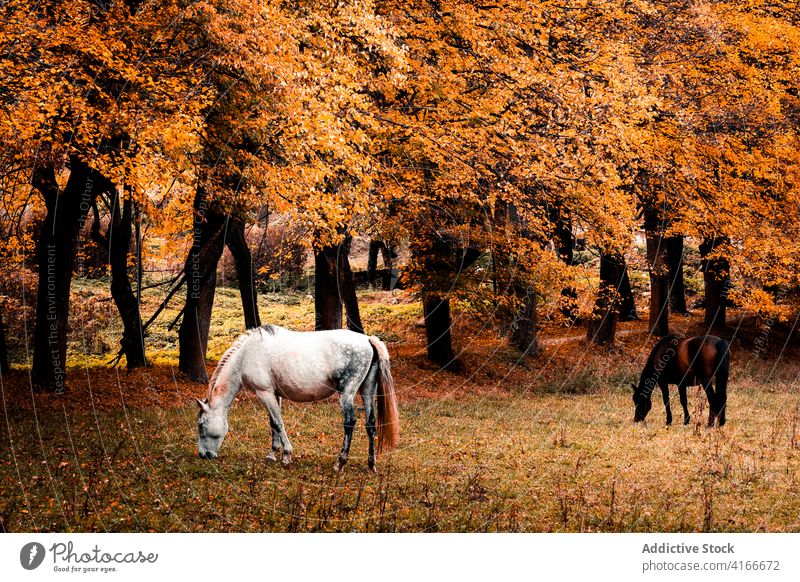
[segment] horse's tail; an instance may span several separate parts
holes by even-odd
[[[378,429],[378,452],[382,451],[384,447],[388,450],[395,448],[399,440],[399,415],[394,383],[390,369],[389,353],[384,343],[378,338],[370,335],[369,341],[377,353],[379,368],[379,376],[377,384],[376,401]]]

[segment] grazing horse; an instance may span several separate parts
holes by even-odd
[[[374,436],[378,434],[378,450],[395,448],[399,435],[399,417],[388,352],[385,345],[377,338],[345,330],[296,332],[272,325],[266,325],[246,332],[225,352],[210,380],[206,400],[195,399],[200,407],[198,419],[198,451],[201,458],[212,459],[216,457],[228,430],[228,411],[242,385],[254,392],[268,410],[272,432],[272,450],[267,459],[275,461],[282,448],[282,463],[287,466],[291,461],[292,446],[288,438],[281,415],[281,398],[302,402],[321,400],[337,392],[344,419],[344,441],[334,469],[340,471],[347,461],[356,417],[354,401],[356,393],[360,393],[364,406],[369,447],[368,467],[375,472],[375,449]]]
[[[652,407],[651,396],[657,384],[661,389],[666,411],[666,424],[670,425],[672,421],[669,397],[669,384],[677,384],[681,403],[684,413],[684,425],[690,422],[687,399],[687,386],[703,385],[709,404],[709,416],[708,425],[713,426],[718,418],[719,426],[724,426],[726,419],[727,385],[730,365],[729,344],[726,340],[713,336],[701,336],[682,338],[674,335],[670,335],[661,339],[652,350],[642,373],[638,386],[632,383],[635,408],[634,422],[643,421]],[[717,386],[712,388],[712,378]]]

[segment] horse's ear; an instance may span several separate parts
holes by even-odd
[[[207,400],[200,400],[199,398],[195,398],[195,400],[203,412],[209,412],[210,409]]]
[[[633,383],[630,384],[630,385],[634,393],[637,391],[637,386]]]

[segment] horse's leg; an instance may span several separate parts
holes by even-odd
[[[339,456],[334,466],[334,471],[340,471],[344,466],[348,459],[351,442],[356,420],[354,401],[355,397],[355,391],[348,390],[344,390],[340,396],[340,404],[343,416],[344,434],[342,448]]]
[[[719,421],[719,426],[722,427],[726,422],[727,391],[726,382],[722,382],[718,377],[716,383],[717,414]]]
[[[717,405],[714,390],[711,379],[702,379],[702,385],[707,396],[709,404],[709,415],[708,426],[713,428],[717,413]]]
[[[272,436],[272,450],[266,459],[273,461],[277,461],[278,456],[282,448],[281,425],[273,422],[271,414],[270,416],[270,421]],[[280,396],[276,396],[279,414],[282,420],[281,405],[282,401]]]
[[[374,366],[370,370],[365,381],[361,384],[360,392],[364,406],[366,430],[369,443],[368,468],[372,471],[376,472],[375,454],[375,444],[374,442],[376,434],[374,398],[375,398],[378,367]]]
[[[354,401],[355,393],[345,389],[340,396],[340,405],[342,410],[343,418],[344,434],[342,448],[339,456],[334,466],[335,471],[341,470],[347,462],[354,428],[356,420]]]
[[[272,460],[276,459],[278,451],[283,448],[282,462],[285,466],[291,463],[291,457],[292,447],[287,434],[282,420],[280,400],[273,392],[266,390],[258,390],[257,395],[267,409],[269,413],[272,432],[272,451],[267,458]]]
[[[678,386],[679,396],[681,405],[683,409],[684,415],[684,425],[688,425],[690,421],[690,416],[688,408],[687,387],[682,381]]]
[[[345,465],[348,459],[353,432],[356,423],[355,396],[370,380],[372,369],[372,361],[374,357],[374,350],[371,346],[368,351],[364,350],[354,350],[351,359],[338,375],[338,384],[341,390],[340,401],[343,417],[343,425],[344,431],[343,442],[340,454],[334,466],[334,471],[340,471]],[[375,381],[370,382],[374,385]]]
[[[272,436],[272,447],[271,451],[267,456],[267,460],[273,461],[277,461],[277,459],[282,447],[281,440],[281,434],[279,426],[272,420],[272,416],[270,414],[270,421]]]
[[[669,426],[672,422],[672,415],[670,406],[669,385],[665,383],[659,383],[662,393],[663,401],[665,406],[666,414],[666,424]]]

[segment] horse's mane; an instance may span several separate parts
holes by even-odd
[[[655,367],[655,361],[661,352],[661,348],[667,344],[683,338],[676,334],[669,334],[658,341],[651,351],[644,368],[645,373],[652,371]]]
[[[228,349],[224,353],[220,359],[209,381],[208,398],[210,399],[216,386],[221,374],[232,357],[253,335],[264,332],[274,336],[279,327],[267,324],[260,327],[253,328],[240,335]]]
[[[275,335],[276,333],[280,328],[281,327],[270,324],[266,324],[258,328],[271,335]]]

